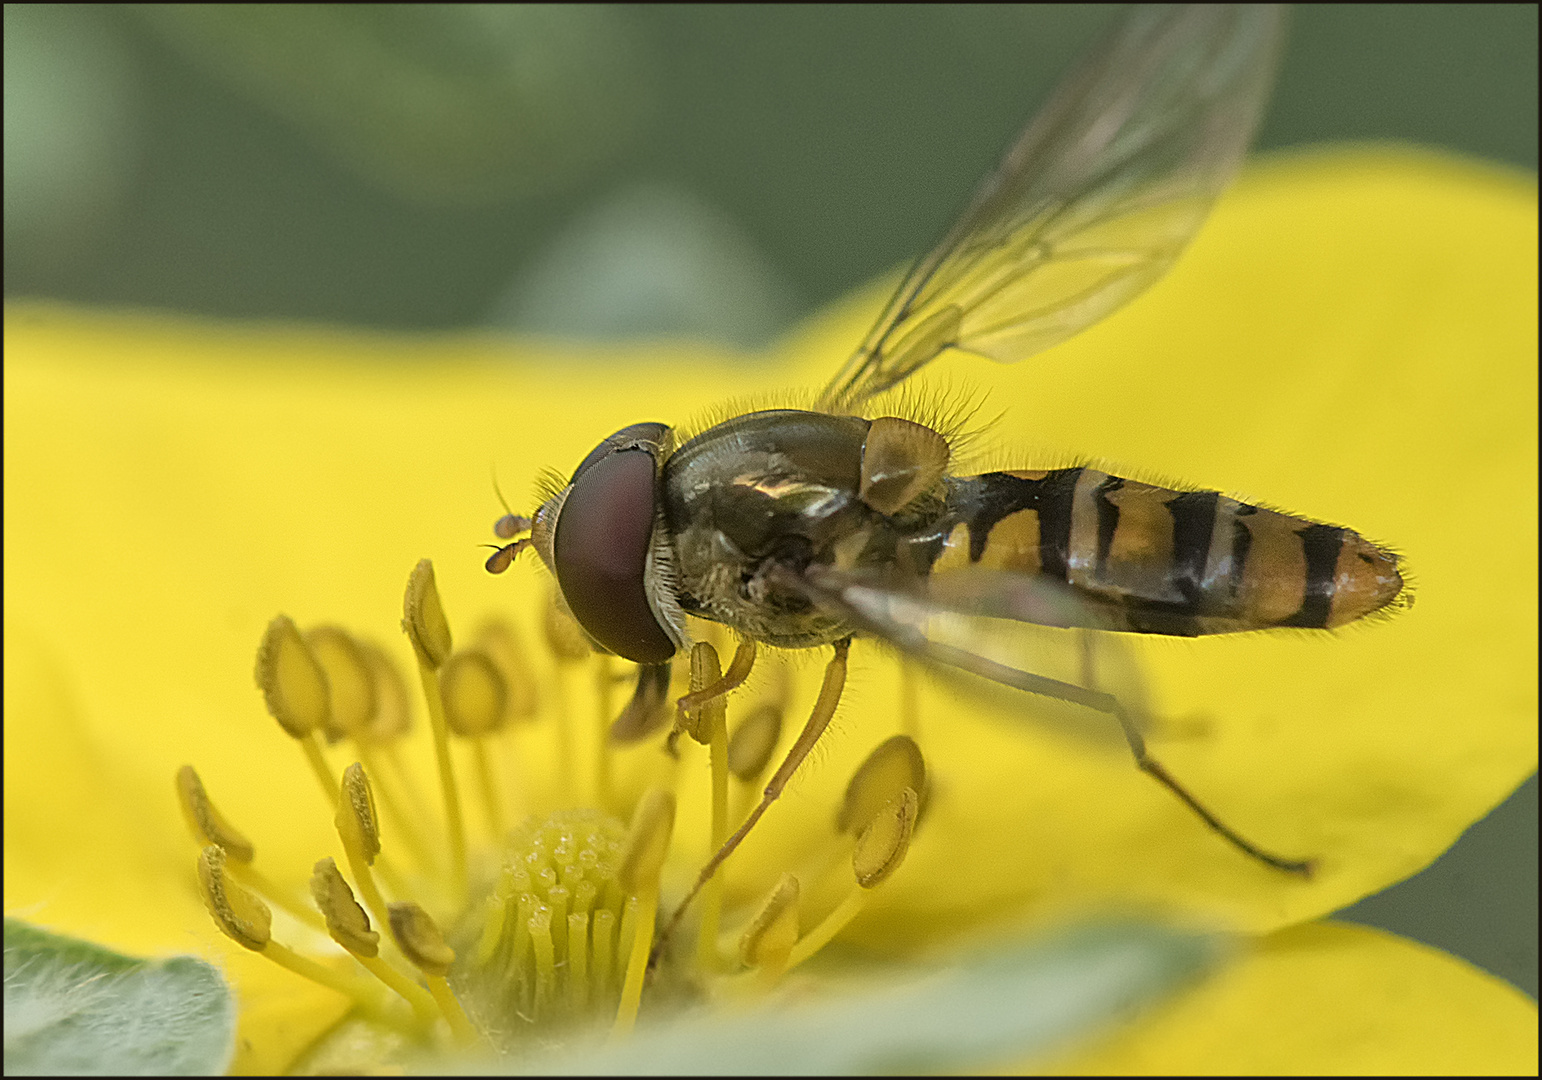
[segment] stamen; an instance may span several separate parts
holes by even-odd
[[[188,764],[178,770],[176,781],[179,800],[190,829],[201,845],[212,844],[219,847],[229,859],[239,863],[251,863],[255,854],[254,845],[228,823],[213,805],[195,769]]]
[[[739,940],[739,957],[746,967],[759,968],[767,985],[774,984],[786,968],[790,956],[798,938],[799,920],[798,906],[800,891],[798,879],[785,872]]]
[[[853,869],[858,884],[869,891],[889,878],[903,861],[910,844],[920,801],[914,791],[907,788],[876,815],[859,836],[853,854]]]
[[[710,746],[712,804],[708,850],[715,852],[721,848],[728,835],[728,752],[726,730],[726,701],[721,695],[706,700],[693,719],[681,711],[689,726],[687,730],[694,740]],[[721,912],[723,880],[721,875],[715,875],[704,890],[702,919],[699,930],[697,956],[699,964],[709,973],[720,967],[717,940]],[[694,645],[691,657],[691,689],[693,695],[722,681],[717,652],[710,643],[703,641]]]
[[[773,665],[769,690],[747,710],[730,737],[728,756],[730,772],[744,784],[752,784],[760,778],[768,764],[780,738],[783,720],[791,696],[792,682],[790,670],[785,664]]]
[[[383,806],[420,867],[432,866],[432,859],[413,824],[413,816],[405,812],[380,766],[376,743],[392,738],[391,728],[405,727],[405,692],[392,664],[375,648],[373,663],[367,646],[338,626],[319,626],[304,632],[303,639],[325,673],[330,691],[330,719],[326,729],[329,743],[352,738],[363,763],[374,778]]]
[[[859,836],[853,854],[852,863],[856,886],[835,910],[795,945],[787,961],[786,969],[791,970],[819,951],[860,912],[872,890],[888,879],[904,860],[912,837],[919,804],[916,792],[906,788],[877,814]]]
[[[270,622],[258,650],[255,675],[269,712],[287,733],[299,742],[311,768],[328,797],[329,805],[335,805],[339,785],[324,762],[317,735],[330,721],[330,691],[325,673],[288,616],[279,615]]]
[[[381,1013],[377,1004],[358,982],[295,953],[271,939],[271,913],[261,899],[243,889],[225,874],[226,860],[224,852],[216,845],[208,845],[201,852],[198,864],[198,873],[203,899],[217,926],[237,943],[268,958],[295,973],[347,996],[375,1019],[389,1023],[389,1017]]]
[[[701,709],[707,702],[723,696],[743,683],[753,668],[756,656],[756,644],[753,638],[745,638],[740,641],[728,671],[708,684],[698,687],[693,683],[692,692],[681,698],[677,704],[680,713],[687,716]]]
[[[482,624],[474,638],[473,644],[487,655],[503,678],[506,692],[506,707],[504,721],[498,726],[505,727],[517,721],[533,719],[537,714],[539,703],[539,689],[537,680],[528,660],[526,651],[516,627],[502,620],[494,619]]]
[[[362,739],[375,709],[375,686],[369,670],[351,636],[339,627],[322,625],[303,632],[302,639],[325,676],[329,692],[329,714],[323,729],[330,744],[346,738]]]
[[[441,688],[445,719],[451,731],[471,741],[484,808],[492,836],[501,837],[503,833],[503,819],[488,753],[487,738],[501,727],[505,719],[508,699],[506,682],[490,656],[476,648],[453,653],[441,671]]]
[[[201,846],[213,844],[226,854],[225,872],[300,921],[319,930],[325,926],[315,912],[292,900],[287,890],[281,888],[256,869],[252,862],[255,856],[254,846],[226,820],[213,804],[196,771],[190,766],[184,765],[178,770],[176,786],[183,813],[196,842]]]
[[[873,750],[858,768],[849,782],[836,818],[836,830],[843,833],[860,834],[876,816],[883,809],[903,791],[921,792],[925,790],[925,765],[919,747],[908,735],[896,735],[886,740]]]
[[[253,951],[261,952],[271,940],[271,911],[259,898],[231,882],[225,873],[226,857],[222,849],[212,844],[203,848],[197,865],[202,895],[207,908],[221,930],[239,944]]]
[[[405,956],[423,973],[430,992],[449,1023],[457,1041],[466,1046],[475,1044],[478,1036],[444,978],[457,955],[445,941],[437,925],[422,907],[411,901],[389,904],[388,917],[393,937]]]
[[[464,895],[467,887],[467,867],[465,833],[457,787],[449,751],[447,723],[445,719],[437,671],[450,656],[452,647],[451,633],[437,590],[431,561],[423,558],[415,567],[409,579],[405,597],[403,627],[412,643],[419,662],[420,675],[433,729],[436,757],[446,811],[454,886],[458,895]]]
[[[730,735],[728,747],[728,769],[737,781],[731,820],[740,824],[750,811],[757,794],[756,787],[769,764],[781,736],[783,720],[791,693],[791,676],[787,665],[776,665],[774,669],[770,692],[751,706]]]
[[[564,783],[571,785],[576,781],[569,685],[569,670],[589,655],[591,650],[575,620],[560,606],[557,593],[554,589],[548,596],[542,612],[542,629],[546,644],[555,661],[554,686],[556,700],[557,770]],[[571,787],[562,794],[571,799],[577,795]]]
[[[370,869],[381,849],[370,784],[362,766],[357,761],[344,770],[343,796],[339,801],[334,821],[352,872],[366,903],[377,919],[385,924],[388,917],[388,908],[374,880]]]
[[[802,731],[765,788],[761,799],[738,830],[719,848],[700,872],[694,885],[677,906],[659,936],[654,948],[655,958],[680,922],[691,901],[779,796],[829,724],[842,695],[847,672],[850,637],[834,643],[832,658],[827,664],[819,695]]]
[[[634,1026],[653,935],[657,906],[660,874],[668,851],[675,817],[676,802],[673,793],[652,787],[644,794],[635,811],[617,875],[618,885],[635,899],[635,916],[629,903],[626,920],[632,922],[631,946],[621,998],[611,1038],[625,1037]]]
[[[355,899],[351,890],[330,856],[315,863],[310,885],[312,896],[323,915],[329,935],[382,982],[410,1004],[421,1021],[430,1022],[437,1016],[436,1003],[430,995],[379,957],[379,933],[372,929],[367,915]]]

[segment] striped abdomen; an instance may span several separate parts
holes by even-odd
[[[1387,606],[1404,590],[1397,557],[1349,530],[1261,508],[1212,492],[1182,492],[1116,477],[1088,467],[1043,471],[998,472],[949,480],[949,532],[931,569],[934,575],[969,566],[1045,575],[1069,583],[1088,604],[1088,626],[1186,636],[1278,627],[1334,628]]]

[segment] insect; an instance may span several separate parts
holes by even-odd
[[[1152,758],[1125,703],[1094,685],[1058,681],[1004,664],[934,631],[944,616],[986,617],[1106,632],[1189,636],[1286,627],[1326,630],[1386,608],[1405,593],[1397,556],[1348,529],[1252,505],[1213,491],[1176,490],[1122,478],[1088,467],[951,475],[949,442],[935,430],[906,418],[865,415],[871,402],[950,350],[967,351],[1008,363],[1039,353],[1103,318],[1159,279],[1184,249],[1239,166],[1266,100],[1283,34],[1282,10],[1275,6],[1207,5],[1160,8],[1138,5],[1052,95],[940,243],[908,273],[870,333],[807,410],[770,410],[736,416],[678,445],[666,423],[634,423],[603,440],[531,518],[504,518],[497,533],[510,542],[489,558],[488,569],[500,571],[527,545],[538,550],[574,617],[600,646],[640,665],[636,693],[612,732],[626,738],[650,732],[663,714],[673,656],[690,646],[686,615],[722,623],[737,633],[741,646],[720,682],[680,700],[686,712],[739,684],[753,663],[756,643],[785,648],[832,648],[818,705],[749,818],[700,872],[698,890],[773,802],[822,733],[841,694],[849,642],[860,635],[883,639],[918,661],[1107,713],[1119,722],[1137,763],[1238,850],[1281,871],[1306,874],[1311,864],[1268,852],[1227,826]]]

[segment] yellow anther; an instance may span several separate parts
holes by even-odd
[[[490,656],[477,648],[455,652],[443,666],[440,676],[446,723],[454,733],[462,737],[475,737],[487,734],[501,726],[505,718],[507,702],[507,688],[505,680]]]
[[[353,893],[330,856],[315,863],[310,885],[311,894],[326,921],[330,936],[351,953],[363,957],[375,957],[379,950],[379,933],[372,929],[367,914],[355,899]]]
[[[506,690],[506,723],[533,718],[538,710],[539,696],[536,678],[531,668],[519,634],[513,626],[501,620],[492,620],[483,625],[476,635],[475,644],[487,654],[503,677]]]
[[[447,974],[456,954],[446,942],[438,926],[422,907],[412,902],[389,903],[388,910],[392,935],[403,953],[410,961],[427,975],[442,977]]]
[[[321,626],[305,631],[303,640],[325,673],[329,689],[330,717],[324,728],[328,742],[334,743],[344,738],[362,739],[367,736],[370,723],[376,711],[376,688],[370,669],[359,646],[347,632],[336,626]]]
[[[334,821],[347,849],[356,844],[367,865],[372,865],[381,848],[375,806],[368,778],[361,764],[356,761],[345,769],[343,777],[343,796],[339,801]]]
[[[860,834],[881,810],[906,789],[918,793],[924,790],[926,768],[918,745],[908,736],[898,735],[888,739],[872,751],[856,771],[848,785],[836,819],[837,832]]]
[[[729,739],[727,754],[728,770],[740,781],[751,783],[763,773],[779,741],[783,719],[783,707],[777,703],[766,702],[755,705],[737,725]]]
[[[624,891],[634,895],[655,887],[668,851],[676,810],[676,802],[673,793],[660,788],[650,788],[639,802],[633,816],[617,873],[617,879]]]
[[[739,944],[739,957],[746,967],[771,967],[779,970],[784,966],[798,938],[800,885],[797,878],[785,872],[742,935]]]
[[[176,784],[180,803],[190,828],[200,843],[218,846],[229,859],[239,863],[250,863],[254,856],[254,845],[229,824],[213,805],[196,771],[191,766],[185,765],[178,770]]]
[[[411,705],[406,685],[396,664],[377,646],[369,642],[355,641],[370,674],[374,693],[374,710],[367,728],[367,739],[377,744],[387,743],[407,733],[411,726]]]
[[[444,978],[457,954],[446,943],[438,926],[420,906],[413,902],[391,903],[388,910],[392,934],[403,954],[423,972],[430,993],[448,1022],[458,1042],[465,1047],[477,1042],[477,1034]]]
[[[437,590],[432,562],[423,558],[415,567],[409,579],[404,602],[404,617],[402,625],[422,663],[432,669],[437,669],[446,662],[452,651],[451,632]]]
[[[325,673],[301,637],[293,622],[287,616],[279,615],[269,624],[258,651],[255,675],[269,712],[292,738],[303,739],[330,721],[330,692]]]
[[[865,889],[872,889],[888,878],[902,863],[908,850],[919,805],[917,794],[907,787],[874,817],[859,836],[853,854],[853,868],[858,884]]]
[[[416,566],[410,576],[404,602],[405,616],[402,624],[410,639],[417,655],[420,677],[433,731],[436,763],[445,807],[451,866],[451,886],[456,895],[464,897],[468,885],[465,828],[455,774],[449,747],[449,729],[444,712],[443,696],[438,671],[451,655],[452,645],[450,629],[438,595],[431,561],[423,558]]]
[[[593,651],[586,636],[558,593],[554,589],[543,613],[543,629],[548,646],[558,661],[570,663],[583,660]]]
[[[220,847],[211,844],[204,847],[199,857],[198,870],[202,896],[207,907],[220,929],[239,944],[250,950],[262,952],[271,941],[271,911],[263,901],[231,880],[225,871],[226,855]]]
[[[703,745],[709,745],[715,726],[723,722],[726,715],[726,701],[723,695],[711,699],[692,712],[680,710],[677,722],[692,739]],[[720,661],[716,650],[710,642],[700,641],[694,644],[690,659],[690,687],[693,694],[718,682],[722,676]]]

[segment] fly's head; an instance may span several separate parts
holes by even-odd
[[[672,448],[672,430],[666,425],[652,422],[629,425],[606,438],[582,460],[565,486],[538,509],[529,524],[529,541],[557,581],[562,599],[585,632],[602,648],[640,664],[663,664],[685,643],[684,618],[676,598],[672,550],[661,508],[661,466]],[[503,569],[513,556],[499,557],[516,546],[512,544],[499,550],[488,563],[489,570]]]

